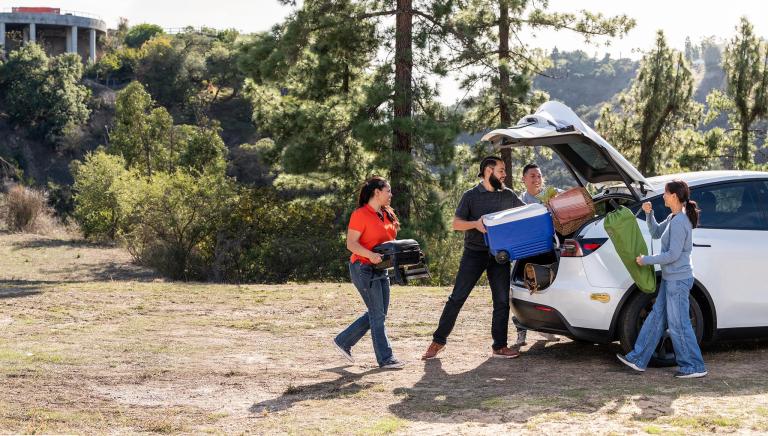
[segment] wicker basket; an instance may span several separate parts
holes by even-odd
[[[573,233],[586,222],[595,216],[595,207],[592,198],[584,187],[578,187],[565,191],[550,199],[547,206],[552,213],[553,223],[557,232],[562,235],[568,235]]]

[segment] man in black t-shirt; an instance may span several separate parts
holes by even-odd
[[[500,264],[491,256],[483,235],[486,231],[481,219],[482,215],[525,205],[514,192],[502,184],[506,174],[504,162],[499,157],[487,157],[481,162],[479,176],[483,180],[476,186],[463,194],[456,211],[452,226],[454,230],[465,232],[463,253],[453,290],[445,305],[437,328],[433,335],[433,341],[421,359],[433,359],[444,347],[463,305],[482,274],[486,272],[492,294],[493,306],[492,329],[492,357],[511,358],[518,357],[520,353],[508,347],[507,341],[510,305],[509,301],[510,279],[510,262]]]

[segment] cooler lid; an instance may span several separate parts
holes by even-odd
[[[524,206],[484,215],[482,216],[483,222],[487,227],[499,225],[544,215],[549,213],[546,207],[540,204],[535,203]]]

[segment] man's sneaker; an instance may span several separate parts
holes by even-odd
[[[391,360],[380,367],[382,369],[400,369],[404,367],[405,363],[402,361],[392,358]]]
[[[421,360],[427,360],[436,358],[437,354],[441,352],[444,348],[446,346],[433,341],[428,348],[426,352],[422,355]]]
[[[677,371],[674,376],[676,378],[699,378],[704,377],[709,373],[706,371],[691,373],[683,373],[679,371]]]
[[[520,353],[518,351],[508,347],[504,347],[493,350],[492,357],[497,358],[504,358],[508,359],[515,358],[519,357]]]
[[[334,338],[332,341],[334,346],[343,357],[351,363],[354,363],[354,359],[350,352],[341,347],[336,341]]]
[[[526,342],[527,330],[521,329],[517,331],[517,339],[514,345],[516,347],[521,347],[526,345]]]
[[[547,333],[542,333],[544,332],[540,333],[544,338],[545,341],[550,342],[556,342],[560,340],[559,337],[553,334]]]
[[[616,356],[622,363],[636,371],[640,372],[644,372],[646,370],[643,368],[641,368],[634,363],[625,358],[626,357],[622,355],[617,353]]]

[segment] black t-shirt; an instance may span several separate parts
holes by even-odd
[[[479,219],[483,215],[525,205],[513,191],[506,187],[499,191],[488,191],[481,182],[475,187],[465,192],[462,196],[455,213],[457,218],[467,221],[474,221]],[[487,251],[488,247],[485,242],[483,234],[479,231],[475,229],[465,231],[464,247],[468,249],[479,251]]]

